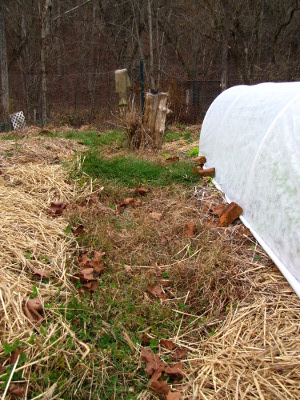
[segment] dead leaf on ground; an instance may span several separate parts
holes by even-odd
[[[145,371],[150,379],[149,383],[149,387],[153,389],[157,394],[162,394],[166,395],[171,393],[171,388],[166,381],[162,380],[162,373],[164,372],[170,375],[182,377],[183,375],[182,366],[183,368],[183,363],[181,362],[171,366],[162,361],[158,355],[142,347],[141,354],[141,358],[142,362],[146,363]],[[175,399],[175,400],[180,398],[180,393],[175,391],[169,399]]]
[[[171,388],[167,383],[166,381],[160,380],[156,380],[158,381],[154,381],[150,382],[149,387],[154,390],[157,394],[163,394],[167,395],[171,390]]]
[[[145,196],[149,191],[147,188],[143,187],[138,187],[140,188],[136,188],[136,193],[140,195],[141,196]]]
[[[190,221],[184,224],[184,229],[183,236],[188,237],[193,237],[194,233],[195,227],[196,226],[194,221]]]
[[[141,344],[144,345],[150,345],[150,338],[144,335],[141,337]]]
[[[89,293],[92,293],[98,290],[99,286],[99,282],[98,280],[94,280],[94,281],[87,282],[82,285],[78,290],[78,293],[81,295]]]
[[[137,206],[138,206],[142,203],[139,203],[139,201],[134,199],[135,198],[125,198],[120,204],[116,206],[116,214],[119,215],[121,214],[123,209],[130,205]]]
[[[95,281],[96,279],[93,274],[94,270],[93,268],[84,268],[80,270],[82,271],[74,276],[76,277],[74,278],[79,278],[80,282],[82,283],[86,283],[90,281]]]
[[[182,377],[184,376],[183,369],[183,364],[184,363],[180,362],[178,363],[177,363],[172,366],[166,366],[165,368],[165,372],[170,375],[174,375]]]
[[[62,215],[64,210],[65,210],[67,206],[65,203],[61,202],[51,202],[50,205],[49,209],[47,210],[48,214],[52,215],[54,217],[60,216]]]
[[[133,206],[136,207],[142,206],[140,205],[142,204],[141,200],[137,199],[138,200],[134,200]]]
[[[16,347],[12,353],[11,352],[9,363],[11,364],[15,364],[15,363],[20,355],[21,355],[22,351],[21,349],[17,348]]]
[[[172,350],[176,347],[175,343],[169,340],[163,339],[162,338],[159,342],[161,346],[167,349],[168,350]]]
[[[182,349],[178,348],[179,349],[176,349],[174,353],[172,358],[175,360],[177,360],[185,358],[187,354],[187,350],[186,349]]]
[[[43,306],[39,298],[34,298],[36,299],[24,299],[22,308],[24,313],[29,320],[30,322],[35,323],[41,321],[43,318]]]
[[[163,300],[167,299],[167,297],[165,293],[163,291],[161,286],[157,285],[156,285],[152,287],[149,283],[146,288],[148,292],[154,296],[154,297],[163,299]]]
[[[77,237],[84,233],[85,230],[84,225],[79,225],[76,229],[72,229],[72,231],[74,235],[75,236]]]
[[[39,276],[40,278],[44,278],[49,279],[52,271],[47,270],[49,271],[47,271],[42,269],[37,269],[33,270],[33,275]]]
[[[25,395],[26,391],[26,385],[15,384],[11,384],[8,391],[9,391],[10,394],[15,396],[18,397],[23,397]]]
[[[81,270],[87,268],[92,268],[95,273],[98,274],[102,273],[106,270],[105,265],[103,261],[103,257],[105,256],[105,252],[92,251],[88,251],[88,252],[81,254],[81,255],[78,260],[79,261],[79,265],[78,265]]]
[[[153,212],[149,214],[150,218],[160,221],[162,220],[163,216],[161,213]]]
[[[180,400],[180,396],[181,396],[180,392],[169,392],[166,396],[166,400]]]
[[[150,378],[156,371],[160,371],[160,372],[164,371],[164,369],[166,365],[163,361],[161,361],[158,355],[144,348],[142,348],[141,353],[141,360],[146,363],[146,366],[145,371]]]
[[[174,162],[179,162],[179,157],[177,156],[173,156],[166,158],[166,162],[172,163],[172,162],[176,163]]]
[[[120,206],[121,204],[121,208],[123,206],[127,206],[133,204],[134,202],[134,198],[126,198],[121,202]]]

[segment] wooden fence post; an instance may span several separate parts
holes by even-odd
[[[161,149],[163,142],[163,138],[165,130],[166,117],[168,110],[167,105],[168,93],[161,92],[156,94],[146,93],[146,98],[144,116],[143,122],[144,124],[144,128],[146,128],[153,142],[153,148]]]

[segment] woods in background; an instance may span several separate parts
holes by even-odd
[[[217,87],[224,89],[235,84],[252,84],[265,81],[288,81],[300,79],[299,56],[300,0],[127,0],[121,1],[99,0],[0,0],[2,120],[8,112],[24,110],[28,121],[45,124],[49,121],[78,124],[103,119],[107,110],[116,108],[117,100],[114,88],[114,69],[127,68],[132,84],[132,90],[139,102],[140,59],[144,60],[145,87],[169,92],[174,111],[173,118],[188,118],[190,104],[194,106],[201,103],[201,95],[194,89],[204,82],[215,82],[212,97],[217,95]],[[203,89],[201,94],[211,89]]]

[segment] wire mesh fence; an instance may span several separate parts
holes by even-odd
[[[67,124],[77,127],[84,124],[102,124],[118,110],[118,96],[116,92],[114,71],[100,73],[70,73],[61,75],[55,74],[47,74],[47,91],[46,95],[48,123]],[[160,90],[169,92],[169,107],[172,112],[168,118],[173,122],[195,124],[202,121],[209,106],[220,92],[220,82],[215,80],[191,81],[168,76],[160,84]],[[41,124],[42,116],[41,76],[37,75],[24,75],[16,74],[10,77],[10,93],[12,112],[22,110],[28,124]],[[141,109],[141,82],[139,70],[129,76],[131,80],[130,98],[135,104],[135,106]],[[151,89],[145,81],[145,91]]]

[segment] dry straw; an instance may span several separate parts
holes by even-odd
[[[300,392],[300,341],[299,328],[300,306],[298,298],[278,270],[273,267],[269,267],[248,261],[246,257],[236,256],[234,261],[238,261],[240,268],[231,269],[232,280],[243,289],[243,298],[239,302],[231,304],[226,311],[225,316],[216,321],[214,331],[209,325],[210,317],[199,330],[197,318],[179,337],[178,344],[190,351],[188,361],[190,371],[188,375],[188,382],[184,389],[185,393],[193,394],[195,399],[298,399]],[[210,332],[210,334],[200,335],[203,331]]]
[[[63,316],[52,309],[44,309],[44,321],[51,321],[48,333],[36,335],[40,328],[40,324],[32,323],[25,315],[23,311],[24,300],[33,294],[35,285],[37,297],[43,305],[57,295],[63,305],[67,302],[74,289],[70,283],[73,254],[76,244],[75,240],[64,233],[67,223],[64,217],[54,218],[46,212],[52,201],[73,202],[90,191],[90,187],[84,187],[80,191],[67,180],[67,173],[58,165],[45,163],[49,150],[38,145],[35,138],[26,141],[16,149],[11,141],[5,142],[1,150],[0,203],[0,269],[1,273],[0,286],[0,336],[1,346],[0,355],[1,365],[8,366],[9,358],[4,352],[4,342],[13,345],[18,339],[23,345],[23,349],[29,361],[17,366],[15,372],[22,371],[21,385],[29,381],[33,367],[41,364],[45,367],[57,356],[57,352],[61,351],[61,356],[67,358],[64,353],[65,343],[70,336],[74,339],[75,351],[68,351],[69,362],[74,357],[85,357],[90,349],[79,340],[65,323]],[[43,270],[50,274],[50,280],[34,275],[35,270]],[[59,153],[64,156],[72,154],[74,150],[69,146],[65,149],[60,146]],[[8,381],[2,398],[9,396],[9,381]],[[12,157],[7,157],[8,148],[14,151]],[[52,142],[52,159],[55,156]],[[33,159],[39,164],[27,162]],[[57,336],[56,342],[49,339]],[[34,344],[30,338],[35,336]]]

